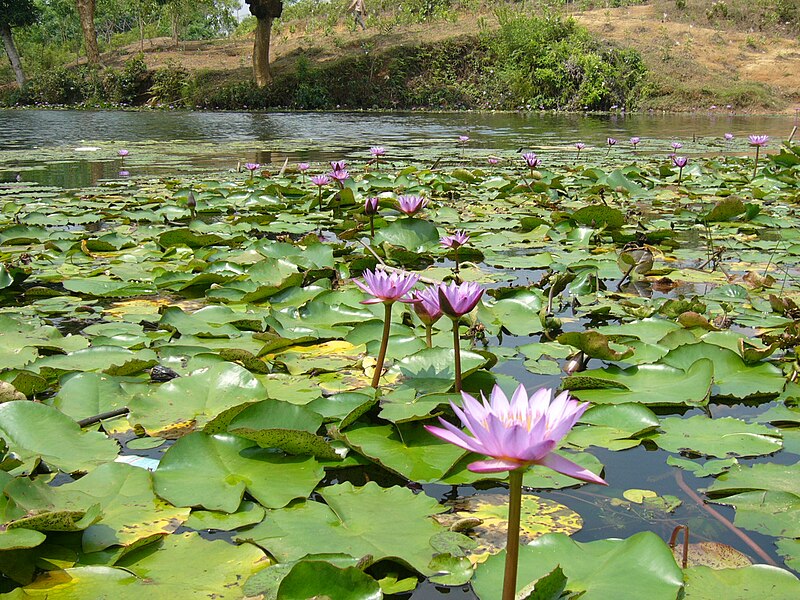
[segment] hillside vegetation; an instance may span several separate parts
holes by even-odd
[[[613,6],[626,0],[613,0],[601,8],[592,3],[520,2],[485,4],[467,0],[416,0],[398,5],[381,0],[369,3],[366,32],[357,28],[343,0],[326,3],[302,0],[288,7],[273,26],[272,47],[274,84],[261,90],[251,82],[252,19],[245,20],[230,37],[173,44],[170,38],[157,37],[138,42],[118,45],[103,54],[103,71],[74,63],[42,69],[22,92],[6,87],[7,104],[149,104],[221,109],[285,107],[303,109],[517,109],[606,110],[613,106],[644,109],[689,110],[729,106],[738,111],[791,111],[800,99],[800,25],[800,0],[719,0],[654,0],[649,3]]]

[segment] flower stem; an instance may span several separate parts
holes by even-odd
[[[509,511],[507,537],[505,571],[504,576],[502,600],[514,600],[516,595],[516,585],[518,565],[520,521],[523,471],[518,469],[509,472]]]
[[[460,339],[459,332],[459,318],[454,318],[453,323],[454,358],[455,362],[455,392],[461,392],[462,388],[461,373]]]
[[[322,205],[321,196],[322,192],[322,188],[320,186],[318,189],[318,196],[317,209],[320,210],[321,210]]]
[[[390,332],[392,303],[387,303],[383,306],[385,307],[384,325],[382,338],[371,386],[376,389],[378,388],[380,377],[382,372],[386,354]]]
[[[758,163],[760,146],[756,146],[755,162],[754,165],[753,178],[755,178],[757,174],[757,171]]]
[[[459,276],[460,271],[459,256],[459,249],[457,246],[454,251],[455,253],[454,261],[455,265],[454,268],[454,272],[456,283],[461,284],[460,274]]]
[[[682,177],[682,167],[679,168],[679,172],[678,185],[682,184],[681,183]]]
[[[370,227],[371,237],[374,237],[374,232],[375,234],[374,227],[374,215],[370,214]]]
[[[426,343],[428,348],[432,348],[432,324],[427,324],[425,325],[426,331]]]

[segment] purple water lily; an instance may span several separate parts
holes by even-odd
[[[429,348],[432,347],[432,326],[441,318],[443,314],[440,307],[438,297],[438,291],[436,286],[430,286],[420,291],[416,291],[412,292],[412,298],[418,301],[412,305],[415,312],[425,326],[426,330],[426,343]]]
[[[443,236],[440,240],[441,245],[446,248],[454,249],[454,267],[453,271],[457,280],[460,281],[459,276],[460,267],[459,262],[459,249],[470,240],[470,235],[462,230],[456,230],[453,235]]]
[[[329,177],[337,182],[341,186],[344,184],[342,183],[350,177],[348,170],[334,170],[328,174]]]
[[[609,155],[612,148],[617,144],[617,140],[616,139],[612,137],[608,137],[607,139],[607,143],[608,147],[607,156]]]
[[[367,270],[363,272],[364,283],[354,279],[355,285],[373,297],[363,301],[362,304],[375,304],[380,303],[391,304],[397,301],[406,302],[414,302],[406,296],[419,279],[419,275],[406,272],[388,272],[384,270],[377,270],[373,272]]]
[[[487,159],[487,163],[492,166],[494,166],[498,164],[499,163],[499,159],[495,157],[488,157]]]
[[[322,201],[321,197],[322,191],[322,187],[331,183],[331,179],[326,175],[322,174],[323,175],[315,175],[310,178],[311,182],[318,186],[318,200],[317,205],[320,210],[322,206]]]
[[[750,145],[755,147],[756,149],[754,164],[753,178],[756,178],[759,156],[760,148],[766,146],[769,141],[769,135],[749,135],[749,141]]]
[[[119,149],[118,151],[118,155],[123,158],[129,155],[129,150],[125,149]]]
[[[414,215],[427,206],[428,200],[424,197],[413,195],[402,195],[397,198],[399,210],[410,217]]]
[[[453,235],[443,236],[440,240],[442,246],[449,248],[458,248],[466,244],[470,239],[470,235],[462,230],[456,230]]]
[[[579,158],[580,154],[581,151],[585,149],[586,145],[582,142],[578,142],[574,144],[577,151],[576,158],[576,162]]]
[[[541,159],[537,157],[535,153],[525,153],[521,155],[525,161],[527,166],[532,171],[542,163]]]
[[[453,327],[453,333],[455,368],[455,391],[460,392],[462,388],[459,325],[460,317],[472,311],[477,305],[485,290],[479,284],[472,282],[466,282],[458,284],[452,281],[449,286],[445,284],[440,284],[437,289],[439,305],[443,313],[452,319]]]
[[[672,141],[671,146],[674,152],[682,148],[683,146],[683,144],[679,142],[673,142]]]
[[[342,160],[338,161],[332,161],[330,162],[331,170],[334,171],[343,171],[347,169],[347,166],[346,161]]]
[[[636,149],[641,140],[640,137],[631,137],[630,140],[631,145]]]
[[[384,156],[386,152],[384,147],[376,146],[377,147],[372,147],[370,148],[370,152],[373,157],[380,157]]]
[[[542,465],[559,473],[584,481],[606,485],[605,480],[577,464],[553,452],[588,407],[588,403],[573,401],[565,391],[552,400],[552,390],[542,387],[529,397],[523,386],[519,385],[510,401],[498,385],[494,387],[489,401],[482,392],[482,403],[470,395],[462,392],[463,409],[451,402],[451,407],[469,434],[440,418],[443,428],[425,425],[426,430],[438,437],[463,449],[485,455],[490,458],[468,464],[468,469],[480,473],[509,472],[509,511],[507,535],[505,572],[502,596],[503,600],[513,600],[516,596],[516,585],[518,562],[522,482],[524,471],[532,465]]]
[[[671,158],[674,165],[679,168],[678,186],[681,184],[682,178],[682,171],[684,167],[688,164],[688,157],[672,155]]]
[[[734,134],[730,133],[725,133],[724,135],[724,139],[727,141],[731,141],[735,138]]]
[[[603,479],[581,466],[552,452],[590,405],[573,400],[566,391],[554,398],[550,388],[540,388],[529,397],[523,386],[519,385],[510,401],[497,384],[493,389],[489,401],[482,393],[482,403],[467,393],[462,392],[463,410],[451,402],[453,410],[472,436],[468,435],[443,419],[439,419],[444,428],[426,426],[427,430],[438,437],[467,450],[490,457],[489,459],[470,463],[468,469],[475,472],[488,473],[525,469],[533,465],[543,465],[562,474],[588,482],[606,484]]]
[[[378,387],[387,350],[391,324],[391,312],[393,304],[398,301],[414,303],[418,301],[406,295],[419,279],[419,275],[406,272],[389,272],[382,270],[373,271],[363,271],[364,283],[354,279],[355,285],[373,297],[363,301],[362,304],[375,304],[380,303],[384,304],[384,322],[383,333],[371,385],[374,389]]]
[[[370,197],[365,200],[364,206],[364,210],[365,214],[369,216],[370,224],[370,229],[371,237],[374,237],[374,216],[378,213],[379,199],[378,197]]]

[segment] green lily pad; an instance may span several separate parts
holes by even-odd
[[[455,377],[454,364],[454,353],[452,349],[438,348],[426,348],[413,355],[404,358],[396,362],[389,370],[389,376],[397,375],[402,378],[401,387],[410,387],[422,393],[447,392],[453,386]],[[487,359],[479,354],[461,350],[462,377],[466,377],[487,363]]]
[[[13,401],[0,404],[0,437],[6,441],[9,449],[16,454],[24,465],[16,470],[31,471],[41,460],[52,467],[66,472],[89,471],[104,463],[111,461],[117,456],[118,448],[117,443],[98,432],[82,431],[76,422],[54,408],[42,404],[26,401]]]
[[[692,567],[685,570],[686,587],[685,592],[685,600],[717,600],[722,597],[728,600],[751,600],[755,598],[783,598],[788,599],[800,596],[800,580],[788,571],[767,565],[754,565],[736,569],[723,569],[717,570],[703,566]]]
[[[297,562],[281,582],[277,594],[283,600],[306,600],[310,598],[329,597],[344,600],[380,600],[383,596],[379,583],[359,569],[354,567],[339,568],[327,562],[310,560]]]
[[[425,494],[415,495],[410,489],[395,487],[383,489],[373,482],[356,489],[350,482],[324,488],[318,491],[326,503],[308,501],[268,513],[264,522],[240,536],[265,548],[280,561],[297,560],[310,553],[344,553],[354,557],[370,555],[377,561],[385,559],[397,560],[423,574],[434,574],[429,565],[435,552],[429,543],[430,538],[443,530],[429,517],[446,509]],[[402,510],[393,512],[390,519],[386,519],[386,507],[402,505]]]
[[[662,420],[661,429],[665,432],[652,438],[660,447],[670,452],[677,453],[688,450],[701,454],[723,458],[730,456],[743,457],[758,456],[778,451],[782,446],[780,438],[775,430],[756,424],[749,424],[732,417],[711,419],[703,415],[695,415],[689,418],[670,417]]]
[[[163,384],[155,391],[147,396],[138,396],[130,401],[130,422],[141,425],[149,435],[154,436],[200,428],[225,411],[248,402],[256,402],[266,397],[266,390],[250,372],[236,364],[223,362],[189,375],[175,379]]]
[[[560,533],[548,534],[519,549],[519,573],[517,590],[524,588],[530,582],[541,578],[560,565],[567,579],[567,591],[582,593],[582,600],[607,600],[611,598],[646,598],[656,600],[675,600],[683,585],[683,576],[668,546],[654,533],[642,532],[625,539],[613,539],[579,543]],[[473,587],[480,598],[493,598],[502,587],[505,552],[489,557],[484,565],[480,566],[473,581]]]
[[[632,366],[626,369],[613,366],[602,369],[589,370],[569,377],[562,382],[562,387],[570,391],[573,396],[582,401],[587,401],[599,404],[617,404],[635,402],[650,405],[671,405],[676,404],[701,405],[706,403],[711,388],[713,373],[713,363],[706,359],[699,359],[685,370],[662,364]]]
[[[232,513],[238,510],[245,490],[264,507],[275,508],[284,506],[294,498],[305,498],[323,477],[323,470],[312,457],[290,457],[260,448],[251,441],[231,435],[218,435],[210,436],[196,432],[179,439],[165,454],[153,475],[154,486],[157,494],[177,506],[202,506],[207,509]],[[196,485],[198,472],[203,474],[203,486]]]
[[[430,483],[440,480],[465,453],[463,449],[443,441],[429,433],[419,425],[394,425],[376,426],[357,426],[350,429],[344,434],[345,441],[358,452],[407,479],[421,483]]]

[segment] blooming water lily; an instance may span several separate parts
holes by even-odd
[[[607,485],[603,479],[577,464],[553,452],[588,407],[588,403],[579,403],[564,392],[553,399],[551,389],[541,388],[529,396],[523,386],[519,385],[510,401],[498,385],[494,387],[489,401],[483,394],[481,403],[470,395],[462,392],[463,409],[451,402],[451,407],[471,436],[441,418],[442,427],[425,426],[427,431],[446,441],[473,452],[486,455],[488,459],[470,463],[467,468],[475,472],[488,473],[509,471],[509,508],[503,600],[514,600],[516,591],[523,472],[532,465],[542,465],[562,474],[584,481]]]
[[[364,283],[354,279],[355,285],[373,297],[363,301],[362,304],[372,304],[383,303],[385,308],[383,333],[378,356],[376,361],[375,370],[371,384],[373,388],[377,389],[384,364],[391,324],[391,311],[393,304],[397,301],[414,303],[416,300],[406,295],[417,282],[420,275],[399,271],[388,272],[383,270],[363,271]]]
[[[458,284],[452,282],[449,286],[441,283],[437,288],[440,308],[444,314],[451,318],[453,325],[454,359],[455,365],[455,391],[460,392],[462,388],[459,325],[460,317],[472,311],[477,305],[484,292],[483,288],[478,284],[473,282],[466,282]]]

